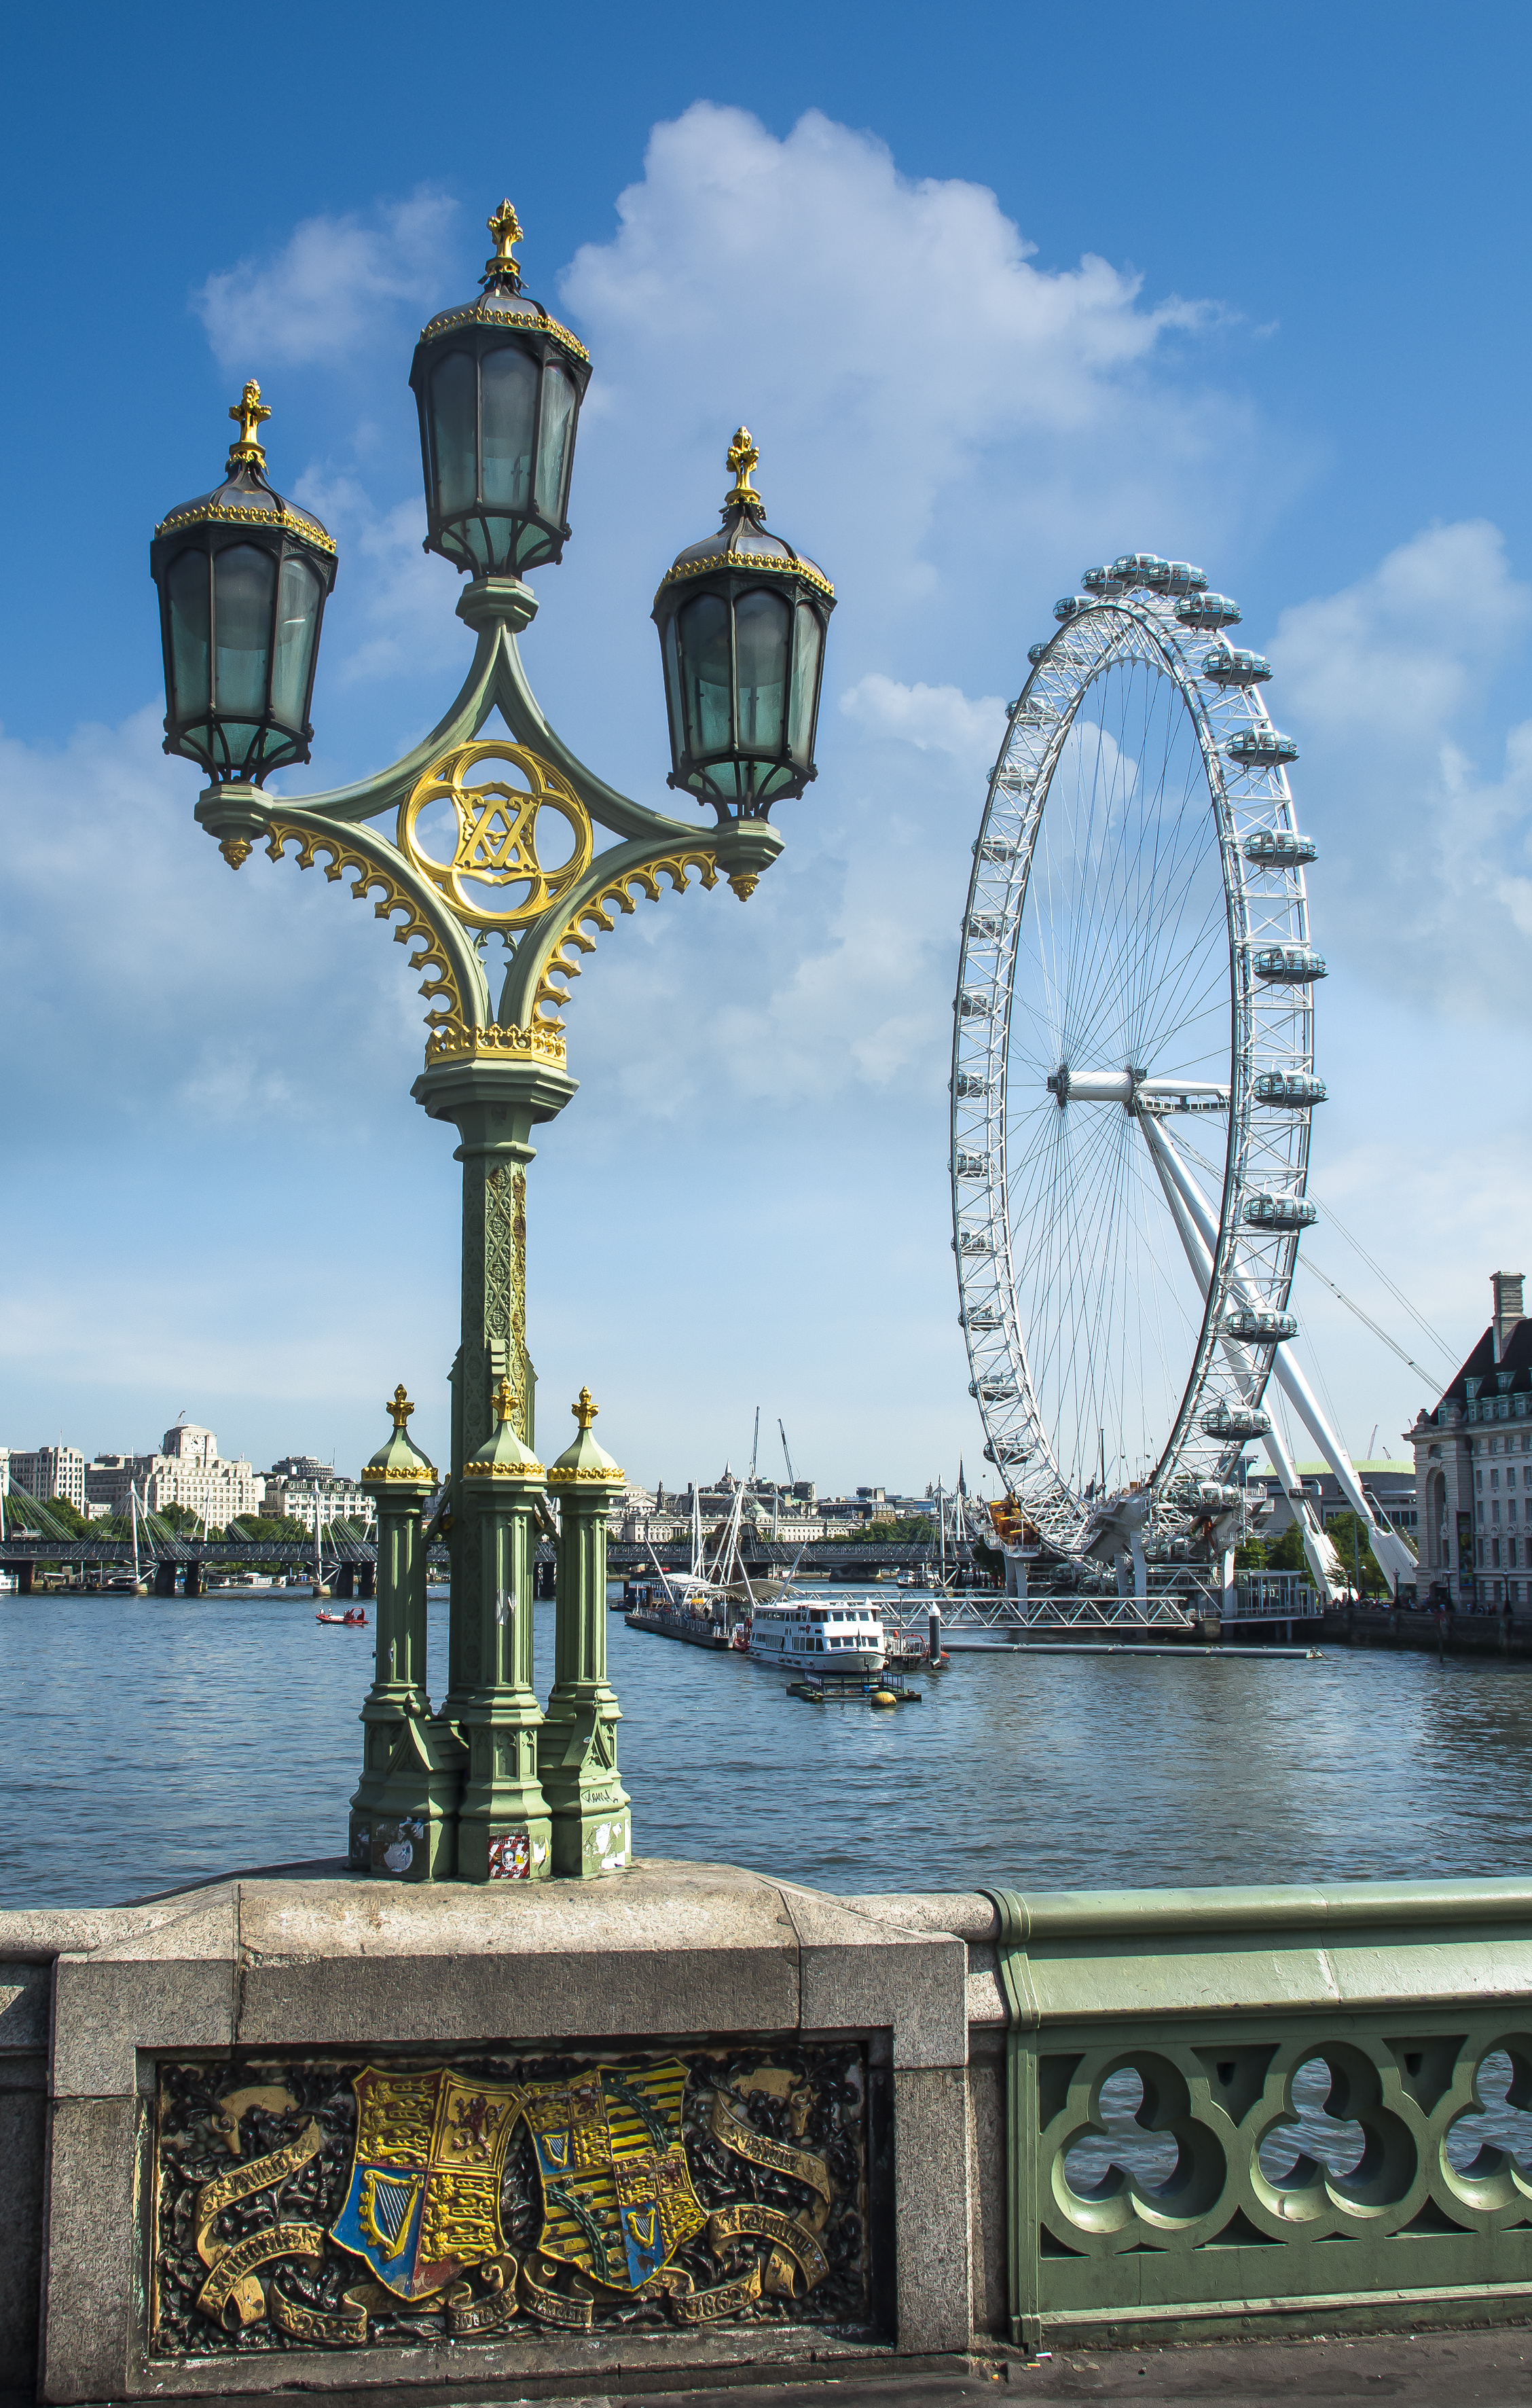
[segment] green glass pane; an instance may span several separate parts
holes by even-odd
[[[289,556],[282,565],[279,584],[277,624],[271,697],[273,713],[287,726],[296,728],[303,724],[321,604],[320,580],[304,561]]]
[[[452,352],[435,368],[430,383],[432,443],[436,470],[437,514],[448,517],[473,506],[477,496],[477,402],[474,361],[465,352]]]
[[[482,499],[491,509],[522,510],[529,505],[538,375],[537,363],[521,349],[509,346],[489,352],[480,363],[482,420]]]
[[[679,761],[685,750],[685,729],[676,619],[673,615],[665,628],[663,654],[667,712],[673,758]]]
[[[224,721],[216,732],[216,740],[223,756],[225,766],[236,772],[242,771],[254,754],[258,767],[262,729],[259,725]]]
[[[222,714],[260,714],[265,710],[270,662],[272,608],[277,567],[272,555],[251,545],[236,545],[219,552],[214,563],[215,636],[215,707]]]
[[[552,522],[561,523],[566,482],[566,452],[571,446],[575,400],[572,384],[563,370],[550,362],[543,370],[543,405],[537,452],[537,505],[540,515]]]
[[[209,708],[209,572],[207,553],[189,550],[175,558],[167,577],[174,695],[169,697],[173,718],[186,719]]]
[[[791,704],[789,724],[789,749],[795,762],[806,769],[811,764],[823,630],[817,614],[808,603],[799,602],[795,614],[795,646],[791,685]]]
[[[774,752],[782,748],[791,610],[783,595],[757,589],[739,597],[735,611],[738,668],[739,742],[743,748]]]
[[[695,756],[726,750],[731,742],[732,673],[728,608],[720,596],[709,594],[697,596],[679,613],[679,633],[688,748]]]

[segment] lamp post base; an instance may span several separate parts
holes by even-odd
[[[439,1881],[452,1877],[457,1865],[457,1811],[466,1751],[437,1725],[412,1720],[400,1734],[374,1807],[353,1802],[350,1824],[349,1859],[353,1868],[381,1879],[410,1882]]]

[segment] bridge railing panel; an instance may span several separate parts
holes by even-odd
[[[1446,1885],[1369,1884],[1337,1888],[1119,1893],[1053,1898],[999,1894],[998,1978],[1007,2014],[1004,2129],[1008,2324],[1019,2344],[1051,2338],[1089,2345],[1288,2329],[1324,2331],[1525,2319],[1532,2310],[1532,1888],[1515,1881]]]

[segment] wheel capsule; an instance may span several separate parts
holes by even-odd
[[[1282,1194],[1260,1193],[1246,1199],[1243,1215],[1246,1226],[1274,1233],[1299,1230],[1313,1226],[1318,1217],[1317,1207],[1307,1197]]]
[[[1211,1410],[1201,1417],[1201,1429],[1210,1437],[1228,1440],[1252,1439],[1267,1435],[1271,1427],[1270,1417],[1259,1409],[1248,1406],[1230,1406],[1222,1400]]]
[[[1259,949],[1252,954],[1252,966],[1255,975],[1265,982],[1299,985],[1311,983],[1326,976],[1326,966],[1323,956],[1310,948],[1302,946],[1272,946]]]
[[[1253,1085],[1255,1101],[1269,1107],[1292,1110],[1307,1109],[1327,1100],[1327,1088],[1324,1080],[1310,1073],[1269,1071],[1258,1074]]]
[[[1222,1323],[1222,1335],[1247,1344],[1261,1344],[1280,1342],[1296,1337],[1298,1328],[1296,1317],[1289,1312],[1240,1307],[1226,1311]]]
[[[1229,741],[1224,749],[1229,758],[1244,767],[1273,767],[1296,761],[1299,756],[1299,748],[1294,739],[1267,725],[1258,725],[1242,731]]]
[[[1231,598],[1210,591],[1193,594],[1178,601],[1175,607],[1178,622],[1192,629],[1213,631],[1239,623],[1241,615],[1238,605]]]
[[[1204,656],[1201,666],[1201,676],[1224,689],[1231,687],[1245,688],[1268,681],[1274,675],[1269,660],[1254,652],[1221,645]]]
[[[1312,838],[1291,830],[1263,830],[1254,832],[1246,838],[1241,849],[1245,858],[1258,867],[1290,867],[1312,862],[1317,856],[1317,843]]]

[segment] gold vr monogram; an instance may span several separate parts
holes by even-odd
[[[592,821],[567,780],[531,751],[505,740],[487,739],[462,746],[438,760],[418,782],[399,812],[399,849],[461,920],[472,925],[503,930],[529,924],[564,897],[589,867],[594,847]],[[565,824],[568,852],[553,868],[545,867],[538,843],[549,849],[557,840],[546,825],[548,813]],[[468,775],[488,761],[508,765],[516,779],[473,780]]]

